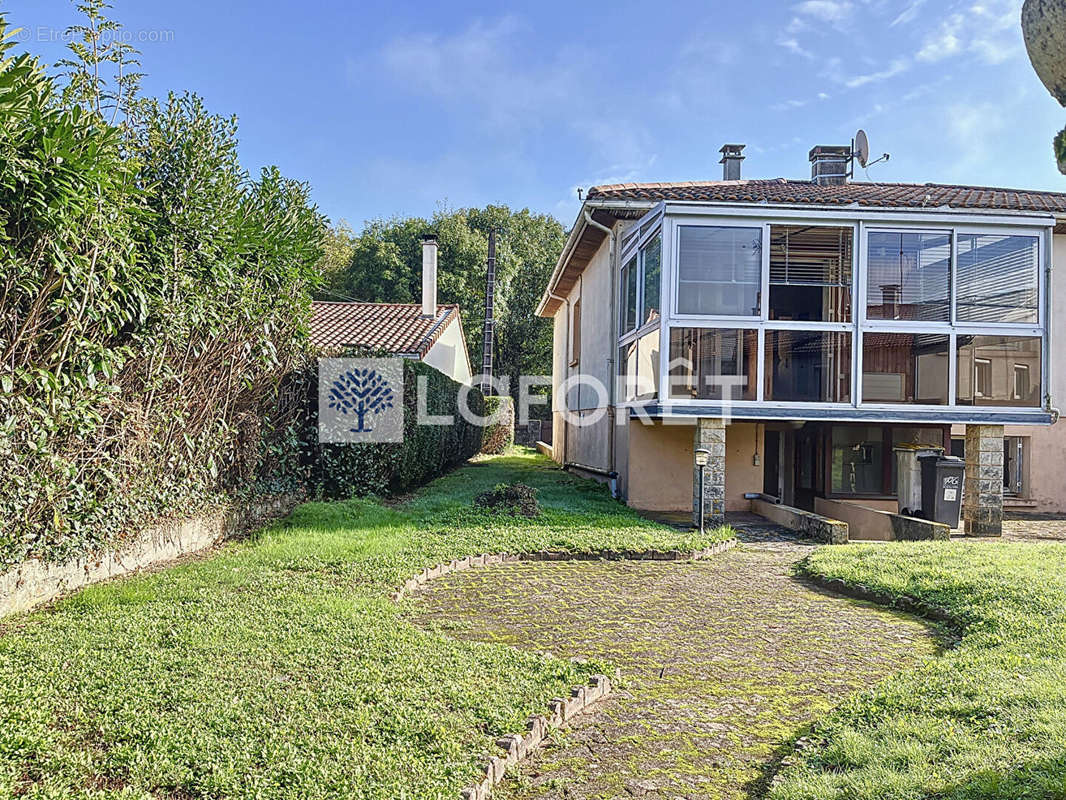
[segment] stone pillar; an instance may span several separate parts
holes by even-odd
[[[725,478],[726,432],[724,418],[698,418],[696,427],[694,441],[694,451],[702,448],[710,451],[709,463],[704,469],[704,507],[705,525],[711,528],[725,523]],[[695,526],[699,524],[700,469],[694,466],[693,481],[693,518]]]
[[[964,532],[969,536],[1001,536],[1003,511],[1003,477],[1004,431],[1001,425],[967,425],[965,439],[966,470],[963,502]]]

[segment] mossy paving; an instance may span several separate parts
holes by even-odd
[[[825,595],[790,577],[790,566],[810,549],[796,539],[748,531],[745,546],[705,562],[522,562],[449,575],[434,582],[416,599],[415,618],[423,626],[437,626],[460,638],[504,643],[566,657],[605,658],[622,670],[622,683],[609,701],[562,733],[495,792],[498,798],[740,798],[760,795],[803,727],[842,699],[937,649],[937,632],[914,619],[865,604]]]

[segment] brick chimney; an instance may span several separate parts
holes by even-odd
[[[426,234],[421,237],[422,243],[422,306],[421,313],[423,317],[435,318],[437,311],[437,279],[438,257],[438,243],[436,234]]]
[[[812,181],[818,185],[842,185],[847,184],[851,151],[850,146],[815,146],[809,153],[812,171]]]
[[[742,153],[746,145],[742,144],[726,144],[721,148],[722,158],[720,162],[723,166],[723,180],[732,181],[741,179],[741,163],[745,157]]]

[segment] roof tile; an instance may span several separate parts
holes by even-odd
[[[425,355],[453,318],[459,318],[458,305],[438,305],[436,317],[422,317],[420,304],[404,304],[314,301],[312,305],[310,341],[318,350],[330,350],[345,347],[356,347],[396,354],[412,354]]]
[[[856,205],[875,207],[913,207],[1032,211],[1037,212],[1066,213],[1066,193],[1029,191],[990,187],[978,187],[927,183],[921,184],[851,182],[845,184],[821,186],[809,181],[774,179],[768,180],[714,181],[691,181],[672,183],[629,183],[599,186],[591,188],[587,199],[662,201],[685,201],[798,204],[829,206]]]

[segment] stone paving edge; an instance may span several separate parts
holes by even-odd
[[[499,737],[495,742],[504,754],[491,757],[484,768],[484,778],[460,791],[461,800],[489,800],[493,790],[504,778],[507,768],[524,760],[539,748],[551,730],[557,729],[610,694],[612,690],[611,679],[604,675],[593,675],[587,685],[574,687],[569,698],[554,698],[549,702],[547,713],[529,716],[525,733],[514,733]],[[565,551],[542,551],[514,554],[510,553],[484,554],[456,559],[423,569],[397,589],[391,597],[396,602],[417,591],[430,581],[450,573],[474,568],[521,561],[594,561],[607,560],[658,561],[681,561],[702,560],[737,547],[739,540],[734,538],[713,544],[706,548],[689,551],[629,551],[607,550],[573,553]]]

